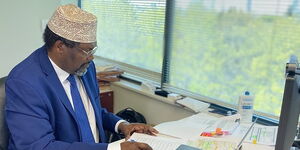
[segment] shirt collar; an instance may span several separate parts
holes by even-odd
[[[49,59],[52,65],[53,66],[56,73],[61,83],[64,83],[62,82],[66,81],[70,74],[62,69],[54,63],[50,57],[48,56]]]

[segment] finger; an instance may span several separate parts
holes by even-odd
[[[141,150],[152,150],[152,149],[148,144],[144,143],[136,143],[138,144],[138,148]]]
[[[150,125],[146,125],[144,131],[144,133],[151,135],[155,135],[159,133],[158,131],[151,126]]]
[[[134,126],[133,131],[132,129],[131,134],[135,132],[142,133],[147,133],[144,131],[146,131],[144,126],[139,125],[135,125],[137,126]]]
[[[151,127],[150,126],[149,132],[150,130],[151,134],[158,134],[159,133],[155,128]]]
[[[127,133],[126,137],[129,137],[135,132],[141,133],[139,128],[134,126],[130,131],[129,129],[128,135]]]
[[[126,142],[130,137],[130,135],[126,135],[125,140]]]

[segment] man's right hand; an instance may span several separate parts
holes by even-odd
[[[121,150],[152,150],[152,149],[148,144],[144,143],[137,142],[133,142],[125,141],[127,142],[123,142],[119,145],[121,145]]]

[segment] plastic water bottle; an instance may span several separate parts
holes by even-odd
[[[247,123],[252,122],[253,112],[253,103],[254,97],[250,95],[250,92],[249,91],[245,91],[244,95],[242,95],[239,97],[238,112],[241,116],[241,122],[245,122]]]

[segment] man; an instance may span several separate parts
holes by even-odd
[[[148,125],[142,124],[131,124],[108,112],[100,106],[99,97],[99,90],[96,77],[95,66],[93,62],[93,55],[97,49],[96,34],[96,27],[97,21],[95,16],[82,10],[74,5],[59,6],[49,21],[44,33],[44,39],[45,45],[35,51],[11,71],[6,82],[6,119],[10,134],[9,150],[96,150],[117,149],[113,145],[107,144],[104,130],[115,132],[121,131],[127,138],[134,132],[140,132],[152,135],[158,133],[155,129]],[[152,149],[146,143],[130,142],[125,141],[116,147],[123,150],[131,150]]]

